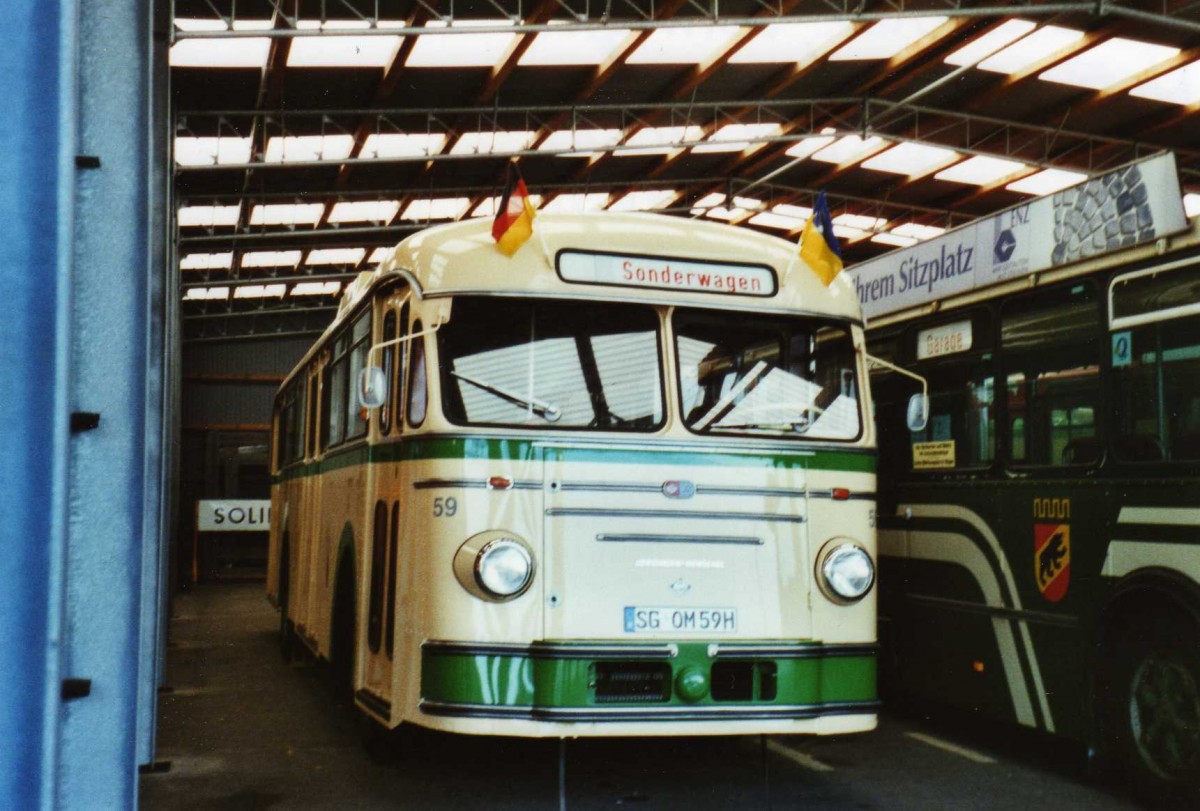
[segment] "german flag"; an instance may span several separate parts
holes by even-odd
[[[843,262],[837,238],[834,234],[829,210],[824,191],[821,191],[814,206],[814,210],[803,230],[800,241],[799,256],[816,274],[826,286],[830,285],[843,268]]]
[[[535,208],[531,200],[526,186],[514,164],[509,164],[508,177],[492,228],[492,234],[501,253],[510,258],[532,236]]]

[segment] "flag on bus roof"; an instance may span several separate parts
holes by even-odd
[[[823,189],[819,194],[812,214],[804,228],[800,239],[799,256],[817,275],[825,285],[829,286],[842,269],[843,262],[837,238],[834,234],[829,209]]]
[[[535,210],[526,186],[515,163],[510,163],[505,188],[499,204],[492,228],[492,234],[498,248],[504,255],[511,257],[532,235]]]

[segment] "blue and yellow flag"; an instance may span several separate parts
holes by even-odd
[[[800,239],[799,256],[817,275],[825,285],[829,286],[843,268],[843,262],[837,238],[834,234],[829,210],[824,191],[820,191],[812,214],[804,228]]]

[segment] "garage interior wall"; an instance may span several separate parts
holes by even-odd
[[[0,806],[7,808],[135,808],[138,765],[152,758],[155,696],[161,671],[164,544],[172,466],[167,378],[177,355],[165,289],[168,279],[165,183],[166,11],[147,0],[10,0],[0,44],[0,93],[7,102],[0,123],[0,269],[7,311],[0,321],[0,417],[6,425],[0,443],[0,647]]]

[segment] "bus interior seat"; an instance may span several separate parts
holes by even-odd
[[[1071,465],[1091,464],[1099,459],[1101,449],[1099,440],[1095,437],[1080,437],[1069,441],[1063,449],[1061,463]]]

